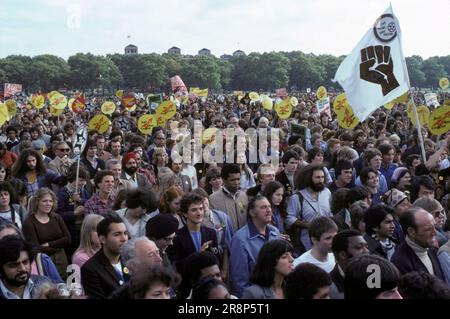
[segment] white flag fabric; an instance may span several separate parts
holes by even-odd
[[[339,83],[344,90],[348,101],[358,119],[361,121],[365,120],[371,113],[381,106],[404,94],[410,87],[408,73],[401,44],[401,30],[397,19],[393,13],[391,5],[376,21],[373,27],[368,31],[349,55],[344,60],[340,65],[335,75],[334,81]]]

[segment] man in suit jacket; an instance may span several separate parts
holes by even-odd
[[[123,156],[122,161],[122,172],[121,179],[127,180],[133,184],[133,187],[145,189],[150,189],[150,183],[147,177],[142,174],[137,173],[138,167],[138,161],[135,153],[129,152]]]
[[[183,162],[181,158],[174,161],[171,158],[169,161],[170,168],[176,176],[178,181],[179,186],[182,190],[184,193],[188,193],[192,191],[192,187],[190,179],[188,176],[181,174],[181,172],[183,168]]]
[[[54,148],[54,151],[56,155],[54,159],[48,164],[48,168],[60,174],[67,176],[68,174],[69,167],[74,163],[74,160],[69,158],[69,155],[71,150],[69,146],[66,142],[62,141],[56,144]]]
[[[81,271],[81,279],[83,287],[88,298],[95,299],[105,299],[115,290],[124,284],[129,278],[129,271],[121,261],[120,249],[128,241],[128,234],[127,229],[121,218],[115,214],[110,214],[100,221],[97,227],[97,231],[102,247],[97,253],[82,266]]]
[[[217,236],[215,230],[202,225],[204,218],[204,213],[203,198],[197,194],[187,194],[182,197],[180,204],[180,209],[186,220],[186,225],[177,231],[173,246],[167,247],[167,252],[171,261],[174,263],[176,268],[179,273],[183,273],[185,259],[192,254],[199,251],[209,251],[217,255],[218,253],[218,249]]]
[[[299,161],[299,157],[298,153],[292,150],[288,150],[290,151],[285,152],[281,160],[284,166],[284,170],[275,175],[275,179],[280,182],[284,186],[285,190],[285,196],[291,196],[295,189],[294,180],[294,176],[298,166]]]
[[[405,274],[413,271],[420,272],[427,272],[443,280],[445,280],[436,252],[436,234],[434,217],[430,213],[419,207],[411,207],[400,216],[400,223],[406,235],[405,242],[399,245],[394,254],[391,260],[397,267],[402,274]]]

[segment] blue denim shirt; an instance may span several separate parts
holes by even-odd
[[[256,263],[256,260],[260,250],[264,243],[271,240],[280,239],[280,233],[278,229],[271,225],[266,225],[266,232],[265,236],[260,234],[251,220],[249,220],[247,224],[236,232],[231,243],[230,270],[230,275],[232,286],[232,290],[234,295],[241,297],[243,290],[250,285],[249,280],[250,274]]]
[[[397,164],[391,163],[390,163],[386,168],[382,162],[379,172],[380,171],[385,178],[388,186],[390,186],[393,173],[398,166]]]

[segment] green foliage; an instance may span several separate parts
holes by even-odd
[[[298,51],[288,52],[253,53],[237,57],[233,57],[228,61],[221,60],[212,55],[188,56],[169,54],[141,54],[131,55],[115,54],[104,56],[80,53],[70,56],[68,61],[53,55],[46,54],[33,57],[13,55],[0,59],[0,82],[22,83],[27,91],[41,90],[48,91],[62,87],[81,89],[96,88],[100,87],[112,89],[125,88],[135,88],[141,91],[153,91],[170,90],[170,77],[179,74],[188,87],[199,87],[214,90],[256,90],[273,91],[278,88],[285,87],[289,89],[305,90],[307,88],[314,90],[320,85],[339,89],[339,85],[331,81],[344,56],[320,55],[308,54]],[[406,58],[411,85],[417,87],[437,87],[439,78],[450,75],[450,56],[434,57],[424,60],[419,55]]]

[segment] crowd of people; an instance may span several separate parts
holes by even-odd
[[[295,94],[299,102],[288,119],[280,119],[274,109],[266,109],[260,102],[227,94],[200,99],[176,101],[177,113],[161,126],[155,126],[150,134],[143,134],[138,127],[138,117],[153,111],[144,99],[138,99],[134,110],[121,106],[118,97],[87,98],[85,112],[76,113],[67,108],[59,116],[52,115],[48,106],[38,109],[19,104],[18,112],[1,127],[0,146],[0,299],[62,299],[67,298],[122,299],[385,299],[450,298],[450,156],[450,132],[436,137],[422,126],[426,161],[422,158],[418,132],[408,117],[406,103],[398,103],[390,110],[381,108],[351,130],[339,127],[334,111],[318,114],[315,93]],[[252,149],[247,135],[243,148],[238,138],[222,140],[225,147],[223,159],[204,162],[202,150],[218,148],[218,143],[195,135],[193,123],[201,123],[202,128],[232,129],[241,135],[253,128],[260,140],[257,149]],[[106,99],[118,103],[118,108],[110,117],[111,123],[105,132],[89,130],[83,151],[78,155],[73,148],[79,138],[78,131],[94,116],[101,113],[101,105]],[[271,139],[270,131],[278,133],[279,142],[274,149]],[[180,143],[191,146],[190,160],[186,160],[186,148],[179,148]],[[297,136],[294,126],[304,127],[306,134]],[[279,158],[278,165],[264,159]],[[257,151],[257,162],[249,160]]]

